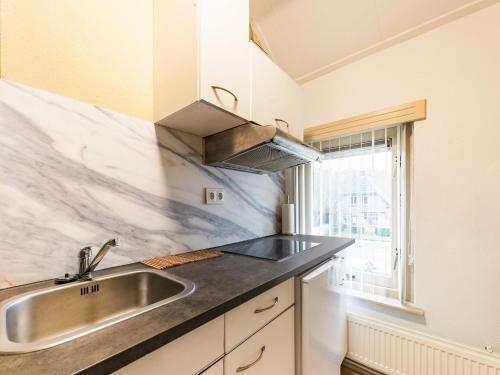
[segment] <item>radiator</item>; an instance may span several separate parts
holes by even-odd
[[[356,315],[350,314],[348,318],[348,349],[347,358],[389,375],[500,375],[500,358],[494,355],[489,355],[479,350],[401,327]]]

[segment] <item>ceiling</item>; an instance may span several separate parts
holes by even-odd
[[[424,32],[432,22],[440,24],[455,13],[459,13],[482,1],[460,0],[250,0],[252,25],[261,42],[272,58],[291,76],[301,82],[306,81],[353,60],[357,56],[374,49],[405,35],[407,39],[420,29]]]

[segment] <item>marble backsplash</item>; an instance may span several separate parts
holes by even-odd
[[[179,132],[5,80],[0,80],[0,288],[52,278],[77,271],[78,250],[85,245],[99,245],[111,237],[120,236],[122,245],[113,249],[101,263],[100,268],[125,264],[160,255],[180,253],[277,233],[279,229],[279,206],[284,196],[284,180],[281,174],[255,175],[203,166],[201,162],[202,138]],[[204,187],[224,187],[226,192],[226,204],[209,206],[204,203]]]

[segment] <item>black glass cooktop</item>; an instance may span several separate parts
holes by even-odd
[[[232,253],[254,257],[268,259],[276,261],[280,261],[299,253],[310,249],[320,244],[318,243],[293,239],[266,238],[256,240],[243,244],[237,244],[224,247],[223,252]]]

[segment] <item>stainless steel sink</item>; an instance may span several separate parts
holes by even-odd
[[[25,293],[11,298],[0,303],[0,353],[18,353],[35,351],[57,345],[87,334],[187,296],[195,290],[195,284],[164,272],[153,270],[138,270],[118,273],[96,278],[91,281],[59,285]]]

